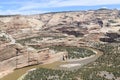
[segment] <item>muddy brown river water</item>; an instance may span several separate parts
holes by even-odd
[[[72,70],[82,67],[82,66],[87,64],[93,62],[102,55],[102,54],[103,53],[98,50],[90,48],[93,50],[97,52],[94,56],[86,58],[87,59],[84,59],[80,60],[82,59],[72,60],[69,61],[69,60],[65,62],[61,61],[63,62],[55,62],[50,64],[38,65],[30,66],[15,70],[15,71],[9,74],[1,79],[0,80],[16,80],[24,74],[29,70],[35,68],[47,68],[54,69],[58,68],[56,69],[60,68],[65,69]],[[76,66],[70,68],[62,67],[59,66],[63,65],[67,65],[68,64],[76,64],[74,65],[79,64],[81,65],[79,66],[80,65]]]

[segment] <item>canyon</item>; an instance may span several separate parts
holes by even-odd
[[[16,69],[32,65],[41,64],[47,64],[58,61],[62,61],[63,60],[63,56],[68,54],[68,52],[66,51],[59,51],[52,49],[51,50],[51,46],[65,46],[84,47],[88,47],[95,48],[96,45],[101,44],[105,44],[114,43],[114,45],[120,45],[120,11],[115,9],[112,10],[108,9],[100,9],[96,10],[81,11],[67,12],[58,12],[41,14],[31,15],[18,15],[4,16],[0,16],[0,78],[1,78],[9,73],[13,72]]]

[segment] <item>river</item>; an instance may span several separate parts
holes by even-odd
[[[92,49],[92,50],[97,52],[94,56],[81,60],[77,59],[79,60],[75,60],[66,62],[55,62],[50,64],[38,65],[30,66],[15,70],[15,71],[9,74],[1,79],[0,80],[16,80],[24,74],[29,70],[33,68],[42,68],[40,67],[44,68],[48,68],[52,69],[50,68],[54,69],[60,67],[60,65],[73,64],[81,64],[81,66],[77,66],[71,68],[73,69],[75,68],[76,69],[82,67],[82,66],[87,64],[93,62],[102,55],[102,54],[103,53],[98,50],[90,48]]]

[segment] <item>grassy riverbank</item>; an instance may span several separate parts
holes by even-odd
[[[77,74],[78,76],[77,69],[75,71],[75,69],[71,71],[67,70],[69,69],[58,70],[60,69],[55,70],[57,69],[49,69],[43,68],[39,68],[36,70],[28,73],[23,80],[35,80],[33,79],[38,80],[77,80],[77,76],[76,78]],[[61,49],[61,47],[55,47],[53,48],[54,47],[50,48],[53,49],[58,48],[55,50],[59,50],[62,49],[60,50],[67,49],[64,47]],[[69,49],[74,50],[76,50],[75,47],[69,47]],[[94,50],[95,49],[91,49],[89,48],[88,50]],[[88,49],[83,48],[80,48],[81,49],[85,49],[86,50]],[[79,51],[79,48],[76,48],[78,49]],[[81,63],[82,65],[82,62]]]
[[[113,80],[117,79],[119,80],[120,74],[120,65],[119,67],[120,57],[119,59],[120,55],[120,52],[119,45],[114,45],[114,46],[111,44],[101,44],[97,45],[94,47],[104,52],[102,56],[94,62],[87,65],[77,70],[72,71],[68,71],[56,70],[46,69],[40,68],[35,71],[28,74],[23,80],[29,80],[27,79],[31,80],[36,79],[34,80],[39,80],[39,79],[43,80],[47,79],[45,80],[54,80],[52,79],[56,80],[54,79],[61,80],[80,80],[78,79],[87,80],[109,80],[106,74],[103,75],[105,76],[100,76],[100,74],[99,76],[100,72],[104,71],[109,72],[109,73],[114,75],[113,79],[112,77]],[[66,74],[66,78],[65,76]],[[44,76],[41,76],[42,75]]]
[[[43,65],[39,65],[31,66],[20,69],[16,70],[12,73],[3,78],[2,80],[15,80],[19,78],[21,76],[27,72],[25,71],[27,71],[33,68],[39,68],[37,69],[41,68],[44,68],[48,70],[51,69],[49,70],[53,69],[51,70],[55,69],[55,70],[59,68],[60,65],[65,64],[65,62],[60,63],[62,62],[55,62],[55,63]],[[84,49],[85,49],[85,48],[84,47]],[[87,48],[86,49],[87,51]],[[89,50],[90,50],[90,49],[89,48]],[[71,73],[71,75],[72,75],[72,74]]]

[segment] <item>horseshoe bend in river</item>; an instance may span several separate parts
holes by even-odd
[[[54,68],[52,69],[56,68],[60,67],[59,68],[71,70],[76,69],[82,67],[82,66],[87,64],[93,62],[103,54],[101,51],[91,48],[87,48],[86,46],[86,49],[89,49],[95,52],[96,54],[89,57],[82,58],[78,59],[73,59],[65,61],[62,61],[54,62],[50,64],[45,64],[41,65],[40,63],[40,65],[36,65],[30,66],[15,70],[15,71],[9,74],[1,79],[0,80],[16,80],[24,74],[29,70],[35,68],[42,68],[40,67],[45,68]]]

